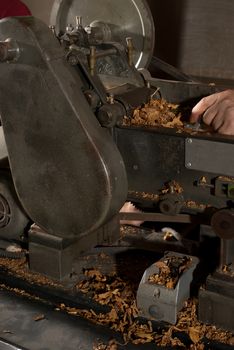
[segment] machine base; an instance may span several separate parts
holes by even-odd
[[[234,277],[230,278],[230,280],[225,279],[224,274],[220,274],[216,273],[214,276],[210,276],[207,278],[206,289],[201,289],[199,293],[199,320],[207,324],[213,324],[218,327],[220,327],[227,330],[234,331]]]
[[[73,260],[87,250],[92,246],[110,244],[117,240],[119,237],[119,220],[116,215],[110,222],[103,226],[98,230],[83,236],[75,240],[69,240],[49,234],[36,225],[32,226],[29,232],[29,254],[30,270],[41,273],[56,280],[61,281],[73,273]]]

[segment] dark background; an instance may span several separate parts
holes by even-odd
[[[228,0],[147,0],[154,18],[155,26],[155,53],[157,56],[181,69],[185,72],[196,76],[212,78],[234,79],[234,1]]]

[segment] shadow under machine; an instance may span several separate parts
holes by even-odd
[[[61,1],[55,1],[50,22],[54,24],[50,29],[40,21],[32,17],[3,19],[0,23],[0,110],[2,125],[1,129],[0,222],[1,256],[9,258],[14,256],[5,249],[12,241],[27,247],[30,269],[61,281],[66,280],[74,270],[75,262],[78,257],[96,246],[116,246],[119,235],[119,211],[126,199],[131,201],[145,212],[139,213],[121,214],[123,219],[138,219],[153,222],[171,223],[184,226],[178,241],[168,243],[158,236],[153,241],[149,241],[147,228],[136,229],[136,235],[127,237],[130,246],[152,250],[171,251],[163,259],[188,257],[191,263],[171,292],[158,286],[162,298],[155,301],[146,275],[156,273],[155,269],[146,271],[138,290],[138,301],[145,317],[174,323],[182,302],[188,297],[193,274],[200,264],[198,258],[206,263],[204,249],[217,248],[213,243],[218,241],[218,256],[210,255],[217,263],[206,279],[205,288],[199,291],[199,312],[201,320],[234,331],[234,291],[234,169],[233,165],[234,137],[213,134],[202,126],[195,127],[185,122],[181,128],[160,126],[132,125],[131,120],[135,109],[161,97],[172,103],[190,107],[203,96],[210,94],[223,88],[185,80],[186,76],[154,57],[153,63],[160,69],[173,76],[171,80],[163,80],[152,77],[146,67],[152,60],[155,33],[151,13],[143,0],[114,2],[103,0],[94,5],[87,1]],[[163,299],[171,300],[170,307]]]

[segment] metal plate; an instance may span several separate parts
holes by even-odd
[[[155,36],[153,19],[149,8],[147,4],[144,0],[117,0],[99,0],[95,2],[88,0],[55,0],[51,14],[51,24],[56,26],[56,33],[64,32],[67,24],[71,24],[75,27],[75,16],[82,16],[84,27],[89,25],[96,21],[106,23],[111,29],[111,41],[119,42],[126,46],[126,37],[132,37],[135,50],[134,62],[136,67],[139,68],[147,67],[152,57],[154,46],[154,36]]]
[[[196,170],[213,173],[220,174],[228,176],[234,176],[233,156],[234,154],[234,143],[229,143],[219,142],[204,140],[188,138],[185,142],[185,164],[186,168]]]

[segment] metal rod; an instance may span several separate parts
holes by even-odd
[[[106,50],[101,51],[97,52],[96,53],[96,58],[99,58],[112,55],[116,55],[117,52],[116,49],[108,49]]]
[[[133,64],[133,51],[134,53],[133,41],[131,37],[127,37],[129,38],[126,38],[127,45],[128,59],[129,66],[132,66]]]
[[[198,217],[196,216],[191,215],[187,214],[169,215],[165,215],[160,213],[144,213],[140,212],[138,213],[119,213],[119,216],[120,220],[139,221],[143,221],[162,222],[166,222],[191,223],[198,222],[200,221]]]
[[[89,64],[90,68],[90,72],[91,76],[94,76],[96,63],[96,47],[94,46],[90,46]]]

